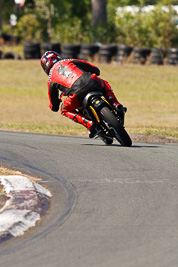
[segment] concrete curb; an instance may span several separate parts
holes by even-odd
[[[9,198],[6,202],[4,206],[0,211],[0,242],[8,239],[11,237],[16,237],[24,234],[25,231],[34,226],[35,226],[36,222],[40,220],[47,210],[48,209],[51,195],[50,191],[43,187],[39,184],[32,180],[20,175],[6,175],[0,176],[0,181],[4,188],[5,195]]]

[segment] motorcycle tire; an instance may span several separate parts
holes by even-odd
[[[118,121],[114,115],[107,106],[101,108],[100,113],[103,120],[107,124],[111,127],[113,128],[114,132],[114,136],[121,145],[124,146],[130,147],[132,145],[132,141],[129,136],[122,124]]]

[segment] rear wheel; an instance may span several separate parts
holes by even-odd
[[[112,112],[111,112],[109,108],[105,106],[106,107],[101,108],[100,112],[103,120],[109,127],[111,127],[115,138],[118,140],[121,145],[129,147],[132,145],[132,141],[127,133],[125,129],[122,125],[116,118]]]

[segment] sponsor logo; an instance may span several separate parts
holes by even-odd
[[[59,75],[63,75],[67,78],[73,78],[74,77],[72,72],[69,70],[67,66],[63,66],[61,65],[59,69],[55,70],[58,71]]]

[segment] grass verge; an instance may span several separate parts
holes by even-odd
[[[101,77],[109,82],[120,102],[129,108],[126,117],[126,128],[129,133],[154,134],[172,136],[178,138],[178,82],[177,67],[167,66],[151,66],[129,65],[120,66],[114,63],[110,64],[95,64],[101,69]],[[27,132],[85,136],[87,132],[85,128],[64,117],[59,113],[51,112],[48,106],[47,81],[47,77],[41,68],[39,60],[21,60],[17,61],[13,60],[0,60],[0,67],[1,74],[0,93],[0,130],[7,130]]]

